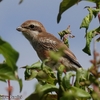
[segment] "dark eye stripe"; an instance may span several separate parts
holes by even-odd
[[[35,31],[42,32],[42,29],[40,27],[32,25],[27,26],[29,27],[25,26],[27,27],[22,27],[33,31]]]
[[[29,25],[29,27],[33,29],[35,26],[33,25]]]

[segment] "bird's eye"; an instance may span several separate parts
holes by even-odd
[[[31,25],[28,27],[33,28],[34,28],[34,25]]]

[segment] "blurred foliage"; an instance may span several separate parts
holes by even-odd
[[[68,26],[67,29],[63,30],[64,31],[58,32],[58,33],[60,37],[64,43],[64,45],[65,43],[68,48],[69,46],[68,37],[72,38],[76,37],[75,36],[71,34],[70,26]]]
[[[52,69],[45,65],[45,61],[43,62],[38,61],[30,66],[28,65],[23,67],[21,67],[25,69],[25,80],[30,81],[28,80],[37,79],[38,83],[35,88],[35,92],[34,90],[33,93],[26,98],[26,100],[69,100],[100,100],[100,73],[99,69],[100,65],[100,54],[98,53],[94,50],[94,59],[92,60],[91,61],[92,66],[87,70],[80,68],[76,72],[65,72],[65,67],[62,65],[58,66],[58,67],[57,71],[52,70]],[[83,51],[89,55],[91,55],[90,45],[93,38],[98,35],[99,36],[100,34],[100,26],[92,30],[88,31],[88,29],[93,19],[98,17],[99,22],[100,24],[100,0],[73,0],[73,2],[70,0],[62,0],[59,7],[59,12],[57,18],[57,23],[59,23],[61,19],[61,15],[67,10],[74,5],[79,3],[82,1],[86,1],[90,2],[95,3],[96,6],[95,7],[91,7],[87,6],[85,7],[88,11],[89,13],[84,17],[80,26],[80,28],[85,28],[85,32],[86,44],[83,50]],[[4,56],[5,61],[0,63],[0,81],[6,82],[6,80],[13,80],[18,81],[20,88],[20,92],[22,89],[22,80],[18,78],[17,71],[18,68],[16,64],[19,57],[19,53],[15,50],[12,47],[9,43],[5,41],[0,38],[0,54]],[[58,33],[60,36],[60,37],[69,48],[68,37],[75,37],[71,34],[70,27],[69,25],[68,28]],[[51,52],[51,57],[56,61],[58,61],[59,56],[63,53],[61,52],[58,54],[54,53],[56,52]],[[98,42],[100,41],[100,37],[98,37],[97,37],[96,41]],[[24,1],[22,0],[20,0],[19,3],[20,4]],[[4,0],[0,0],[0,2],[2,1]]]
[[[82,0],[74,0],[73,2],[70,0],[62,0],[61,4],[60,2],[58,17],[57,15],[57,22],[58,24],[61,18],[62,13],[64,12],[71,7],[77,3],[81,1]]]
[[[85,28],[86,30],[86,36],[85,34],[86,41],[86,45],[84,49],[82,50],[89,55],[91,55],[90,44],[93,38],[98,35],[100,34],[100,26],[97,28],[88,32],[87,30],[88,30],[90,23],[92,20],[94,15],[95,18],[100,11],[100,9],[96,9],[88,7],[84,7],[86,8],[88,8],[86,9],[90,12],[89,13],[83,20],[81,24],[80,28]],[[97,38],[97,40],[98,40],[98,39]]]
[[[25,0],[20,0],[19,3],[20,4]]]
[[[98,76],[94,76],[96,75],[92,72],[96,69],[92,69],[95,67],[92,67],[88,70],[82,69],[84,68],[80,68],[76,71],[76,75],[75,73],[70,71],[65,73],[64,70],[63,65],[60,65],[56,73],[55,71],[54,71],[44,64],[39,61],[29,66],[27,66],[21,67],[26,69],[25,72],[25,79],[28,80],[37,79],[38,83],[35,88],[35,90],[31,95],[26,98],[26,100],[32,100],[30,99],[34,98],[34,100],[66,100],[91,100],[91,98],[97,100],[99,100],[99,95],[95,92],[99,92],[93,90],[93,86],[100,88],[99,84],[100,84],[99,76],[99,72],[97,72]],[[96,97],[94,96],[96,93]],[[55,54],[54,56],[56,56]],[[49,95],[49,99],[48,97]],[[100,65],[100,62],[99,63]]]
[[[25,0],[20,0],[19,3],[20,4]],[[0,0],[1,3],[3,0]]]
[[[100,31],[100,27],[98,26],[99,27],[92,30],[88,31],[89,26],[91,22],[93,19],[94,18],[98,17],[99,23],[100,21],[100,0],[74,0],[73,2],[70,0],[63,0],[60,4],[59,8],[59,12],[57,18],[57,20],[58,24],[61,18],[62,13],[66,11],[68,9],[74,5],[79,3],[81,1],[86,1],[90,2],[95,3],[95,4],[97,6],[93,7],[86,6],[85,9],[86,7],[89,12],[90,13],[85,16],[87,17],[84,17],[80,26],[80,28],[85,28],[86,29],[85,32],[86,33],[85,36],[86,40],[86,44],[84,48],[83,47],[83,51],[89,55],[91,55],[90,45],[93,38],[94,37],[98,35],[100,35]],[[69,46],[67,38],[65,41],[66,41],[67,46]],[[98,41],[100,40],[100,36],[97,38],[97,42]],[[69,32],[63,31],[61,32],[63,33],[67,33]],[[62,34],[59,35],[62,36]]]
[[[77,4],[82,1],[86,1],[90,2],[95,3],[97,8],[100,9],[100,0],[74,0],[73,2],[70,0],[62,0],[62,2],[60,4],[59,8],[59,12],[57,16],[57,23],[59,23],[60,22],[62,13],[63,13],[71,7],[75,5],[76,4]]]
[[[22,80],[18,78],[17,71],[17,67],[16,63],[18,59],[19,55],[19,53],[15,50],[13,49],[11,45],[7,42],[3,40],[0,38],[0,53],[5,59],[5,61],[0,63],[0,81],[2,81],[6,82],[6,80],[14,80],[18,81],[20,88],[20,92],[22,89]]]

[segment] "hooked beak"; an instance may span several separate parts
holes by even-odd
[[[22,32],[22,27],[17,27],[16,29],[17,31]]]

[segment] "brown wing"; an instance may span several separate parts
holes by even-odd
[[[73,63],[80,68],[82,67],[78,62],[74,54],[70,54],[68,51],[68,50],[63,51],[66,52],[64,54],[66,55],[62,56],[68,59]],[[70,50],[70,52],[71,52],[71,51]]]
[[[39,44],[42,45],[40,46],[46,50],[57,51],[59,51],[59,49],[64,48],[64,53],[63,57],[65,57],[66,58],[79,67],[81,67],[81,66],[77,61],[76,57],[75,56],[64,43],[55,37],[51,34],[47,33],[49,34],[46,33],[46,35],[40,36],[39,40]]]

